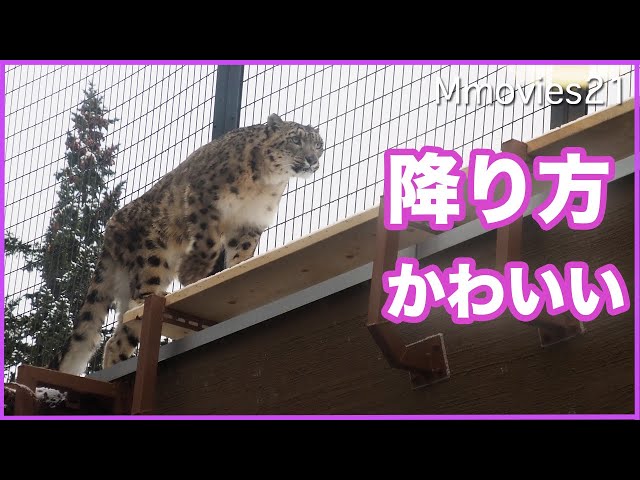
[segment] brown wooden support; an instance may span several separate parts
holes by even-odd
[[[384,225],[384,203],[381,198],[377,224],[376,237],[376,250],[374,258],[369,303],[368,319],[366,325],[373,338],[391,367],[409,371],[413,388],[419,388],[439,381],[448,378],[450,373],[447,361],[442,334],[434,335],[407,346],[395,330],[395,326],[381,315],[381,310],[385,302],[385,294],[382,283],[383,272],[394,269],[399,247],[399,231],[388,231]]]
[[[128,383],[110,383],[42,368],[25,365],[19,366],[15,389],[15,415],[37,415],[39,406],[34,394],[37,387],[49,387],[65,392],[71,392],[78,398],[96,397],[110,400],[114,414],[130,414],[134,415],[151,414],[154,408],[160,343],[163,323],[171,323],[195,330],[200,330],[215,323],[192,315],[165,308],[166,300],[164,296],[151,295],[145,299],[144,310],[141,321],[140,344],[136,374],[132,394]]]
[[[554,316],[543,319],[536,319],[530,322],[525,322],[529,325],[538,327],[541,346],[547,346],[570,339],[585,331],[583,323],[576,319],[567,315]],[[522,259],[522,242],[523,218],[519,218],[507,226],[497,228],[496,249],[496,269],[501,273],[508,262]],[[523,159],[527,165],[531,165],[533,159],[529,158],[527,144],[516,140],[510,140],[502,143],[502,151],[512,153]]]
[[[165,309],[166,300],[164,296],[151,295],[145,301],[140,337],[140,346],[133,395],[126,383],[111,383],[28,365],[19,365],[16,383],[15,406],[14,415],[38,415],[38,403],[33,395],[37,387],[49,387],[65,392],[71,392],[77,397],[96,397],[110,400],[114,414],[148,414],[153,411],[155,400],[155,392],[162,325],[164,321],[174,321],[183,325],[187,324],[196,331],[212,323],[196,317]],[[178,317],[182,322],[177,321]]]
[[[16,390],[14,415],[19,416],[28,416],[35,415],[37,411],[37,402],[35,397],[30,392],[35,392],[37,385],[37,381],[31,373],[31,368],[38,368],[25,365],[18,366],[18,372],[16,378],[16,383],[23,385],[28,389],[21,388]]]
[[[507,225],[497,229],[496,250],[496,270],[503,271],[505,266],[509,261],[516,260],[521,258],[522,237],[522,217]],[[529,165],[527,154],[527,144],[516,140],[510,140],[502,143],[502,151],[512,153],[523,159]]]
[[[101,398],[110,402],[114,414],[121,414],[129,410],[126,400],[127,396],[123,386],[93,379],[28,365],[19,365],[15,383],[28,388],[16,388],[14,415],[36,415],[38,407],[33,395],[38,387],[46,387],[82,396],[91,396]]]
[[[8,410],[11,411],[11,403],[13,400],[13,415],[22,416],[29,416],[36,415],[39,409],[39,404],[34,390],[22,384],[11,382],[9,383],[5,383],[4,411],[6,416]],[[13,390],[13,399],[10,398],[11,390]]]
[[[173,310],[167,307],[164,311],[163,318],[163,322],[195,331],[199,331],[210,326],[216,325],[218,322],[205,319]]]
[[[131,413],[132,415],[148,414],[153,411],[155,402],[155,392],[160,343],[166,298],[164,296],[150,295],[145,300],[141,329],[140,342]]]

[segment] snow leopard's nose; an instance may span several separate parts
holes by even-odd
[[[310,167],[316,167],[318,163],[318,158],[314,155],[309,155],[304,158]]]

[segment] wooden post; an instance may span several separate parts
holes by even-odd
[[[152,295],[145,300],[140,339],[140,345],[131,411],[132,415],[147,414],[153,412],[155,401],[155,390],[157,379],[157,371],[164,310],[166,300],[164,296]]]
[[[46,387],[68,392],[72,392],[85,396],[94,396],[112,400],[116,409],[119,396],[123,395],[121,386],[111,383],[34,366],[28,365],[20,365],[15,383],[25,386],[35,394],[38,387]],[[27,389],[16,389],[15,406],[14,415],[38,415],[38,404]]]
[[[496,252],[496,269],[501,272],[508,261],[516,260],[521,257],[522,235],[522,216],[508,225],[497,229]],[[520,157],[528,164],[527,157],[527,144],[516,140],[510,140],[502,144],[502,151],[512,153]]]
[[[366,325],[370,333],[387,361],[391,367],[409,371],[412,385],[414,389],[423,387],[441,380],[448,378],[450,373],[446,356],[442,334],[437,334],[408,345],[404,342],[395,329],[395,325],[381,316],[381,310],[385,302],[382,278],[384,272],[395,268],[395,262],[398,256],[399,238],[399,232],[386,230],[384,223],[384,202],[381,197],[377,222],[376,239],[376,249],[374,259],[370,291],[368,315]]]
[[[522,256],[523,226],[523,218],[521,217],[510,224],[497,229],[496,248],[496,269],[502,273],[506,264],[511,261],[520,260]],[[538,319],[527,322],[528,325],[538,327],[540,342],[543,347],[566,340],[584,332],[584,326],[576,318],[564,316],[553,317],[545,321]],[[527,165],[531,164],[528,154],[527,144],[516,140],[510,140],[503,143],[502,151],[512,153],[523,159]]]
[[[29,416],[37,414],[37,402],[35,398],[31,396],[29,392],[21,388],[16,390],[14,415],[19,416]],[[20,365],[18,368],[18,372],[16,378],[16,382],[27,387],[35,394],[37,383],[36,379],[32,376],[29,368],[25,365]]]
[[[370,292],[368,317],[366,325],[391,367],[400,368],[399,361],[404,349],[404,344],[391,329],[392,324],[385,319],[381,317],[381,310],[385,303],[382,277],[385,271],[394,269],[398,254],[399,238],[399,231],[388,231],[384,225],[384,203],[381,197],[376,232],[376,247],[373,264]]]

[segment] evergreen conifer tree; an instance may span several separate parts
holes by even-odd
[[[5,246],[7,255],[19,253],[25,256],[27,270],[38,272],[42,282],[38,290],[25,296],[30,303],[30,311],[24,315],[14,314],[19,298],[5,303],[5,368],[23,363],[46,367],[56,350],[62,346],[71,329],[73,321],[83,302],[96,261],[102,245],[102,236],[108,219],[118,210],[124,182],[119,183],[112,188],[107,184],[115,174],[114,163],[118,145],[105,146],[105,133],[118,119],[108,119],[108,111],[103,104],[103,99],[90,83],[78,111],[72,115],[73,130],[66,134],[65,166],[55,174],[58,181],[57,201],[42,243],[26,244],[10,234],[5,234]],[[93,359],[90,371],[101,367],[102,347]]]

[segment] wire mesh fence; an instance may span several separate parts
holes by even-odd
[[[245,65],[239,126],[263,123],[270,113],[277,113],[284,119],[319,127],[325,141],[325,152],[314,178],[291,180],[284,195],[275,222],[262,236],[256,256],[376,205],[382,193],[382,160],[385,149],[397,147],[419,148],[428,144],[456,150],[465,160],[473,147],[500,149],[501,143],[509,139],[526,141],[550,130],[550,105],[543,94],[536,102],[536,90],[540,79],[549,79],[549,66],[466,65]],[[122,206],[139,196],[198,147],[210,141],[216,89],[216,66],[156,65],[67,65],[30,66],[16,65],[5,68],[5,234],[10,233],[28,245],[42,243],[58,200],[62,180],[55,175],[64,167],[67,131],[72,130],[72,115],[81,105],[84,90],[91,81],[112,117],[118,119],[105,135],[105,145],[119,145],[109,187],[125,182],[118,205]],[[588,106],[588,114],[632,97],[634,68],[630,65],[592,67],[591,74],[605,79],[601,87],[596,81],[589,83],[593,104]],[[27,271],[25,256],[19,253],[5,257],[5,300],[16,300],[15,317],[29,316],[33,306],[23,295],[38,291],[43,283],[37,272]],[[460,86],[487,84],[493,94],[473,92],[468,104],[445,99],[445,95],[459,81]],[[502,84],[520,85],[524,94],[531,92],[533,101],[525,102],[518,92],[497,89]],[[16,366],[7,361],[5,379],[14,374]],[[61,346],[53,343],[44,347],[52,353]],[[106,329],[112,326],[116,316],[110,314]],[[23,342],[34,342],[34,338],[24,337]],[[171,291],[181,287],[174,282]]]
[[[544,95],[537,102],[534,94],[528,103],[516,93],[509,99],[509,91],[498,92],[497,87],[503,84],[521,85],[525,94],[542,92],[540,79],[550,79],[550,66],[453,65],[323,65],[267,66],[246,66],[240,125],[262,122],[269,113],[276,112],[284,119],[320,127],[326,146],[319,170],[312,180],[291,180],[280,206],[275,224],[263,234],[257,253],[269,250],[376,205],[382,193],[382,157],[387,148],[419,148],[429,145],[456,150],[465,161],[473,148],[500,149],[502,142],[511,139],[526,141],[549,130],[551,106]],[[616,66],[593,67],[589,75],[605,79],[601,87],[595,80],[589,84],[591,95],[588,114],[629,98],[633,93],[632,66]],[[494,98],[470,96],[468,104],[443,99],[458,79],[461,87],[474,84],[491,86]],[[496,100],[499,93],[503,103]]]
[[[63,179],[57,179],[55,174],[65,168],[66,135],[70,129],[73,135],[72,114],[78,111],[84,98],[83,91],[92,82],[109,110],[108,117],[118,119],[105,135],[104,145],[119,145],[114,166],[115,173],[107,181],[110,188],[125,181],[120,201],[120,207],[141,195],[166,173],[171,170],[192,151],[210,139],[217,66],[146,65],[134,66],[79,65],[74,66],[7,66],[5,73],[5,135],[6,141],[5,164],[5,230],[30,245],[41,243],[49,226]],[[33,312],[32,303],[24,296],[39,291],[44,285],[40,274],[25,268],[25,255],[18,254],[5,257],[5,300],[21,299],[14,312],[16,317],[25,317]],[[53,341],[43,347],[52,354],[62,346]],[[111,330],[116,316],[111,312],[105,330]],[[15,365],[6,365],[5,378],[15,373]],[[81,299],[87,292],[77,291]],[[25,342],[33,342],[34,338],[26,338]]]

